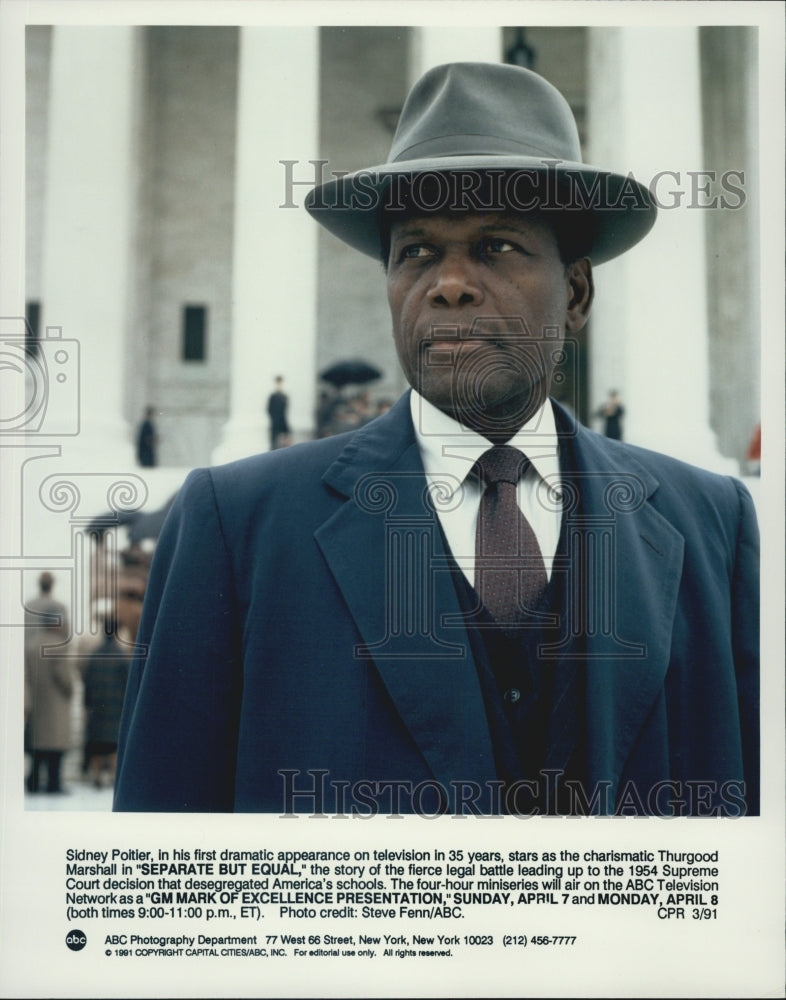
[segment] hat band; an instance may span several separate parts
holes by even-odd
[[[507,137],[491,136],[477,134],[469,135],[465,134],[457,135],[452,134],[430,138],[411,145],[396,153],[391,162],[398,163],[412,159],[422,159],[432,157],[525,155],[530,157],[563,160],[577,162],[581,160],[580,152],[572,148],[567,148],[557,151],[529,143],[520,143]]]

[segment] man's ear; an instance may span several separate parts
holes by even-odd
[[[583,328],[589,317],[594,296],[594,285],[591,262],[587,257],[569,264],[566,268],[566,282],[568,294],[568,304],[565,327],[567,332],[578,332]]]

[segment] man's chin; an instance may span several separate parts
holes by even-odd
[[[467,387],[446,382],[425,380],[414,387],[431,404],[461,424],[488,436],[491,431],[495,437],[512,436],[538,412],[547,397],[547,392],[522,395],[520,385],[507,391],[499,391],[492,400],[488,384],[484,394],[472,391]]]

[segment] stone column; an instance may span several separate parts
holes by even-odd
[[[755,426],[761,420],[760,399],[761,341],[760,297],[758,139],[758,28],[744,25],[702,27],[701,41],[704,125],[705,166],[741,189],[734,199],[735,210],[718,210],[706,212],[708,245],[712,248],[712,264],[708,282],[711,338],[710,373],[711,420],[724,453],[743,459]]]
[[[503,57],[502,28],[495,26],[485,26],[457,27],[422,26],[411,30],[410,68],[410,82],[414,83],[427,70],[441,64],[451,62],[501,62]]]
[[[276,376],[281,374],[289,401],[289,420],[296,441],[312,436],[316,381],[316,347],[317,225],[302,208],[307,186],[286,187],[288,175],[297,182],[315,177],[315,169],[308,161],[318,159],[319,32],[317,27],[287,28],[243,27],[240,34],[233,281],[233,321],[230,418],[224,428],[223,439],[212,455],[216,464],[268,449],[268,419],[265,406]],[[289,173],[281,161],[296,161]]]
[[[110,465],[120,468],[134,464],[132,434],[123,416],[125,339],[133,335],[131,298],[136,207],[139,63],[139,30],[128,27],[58,27],[53,28],[42,274],[43,312],[41,355],[48,368],[49,396],[45,432],[64,433],[64,454],[84,455],[92,468]],[[70,437],[76,417],[74,409],[78,397],[79,434]]]
[[[584,151],[587,161],[634,176],[648,185],[654,181],[661,208],[654,229],[635,249],[596,270],[597,294],[591,329],[591,408],[599,407],[611,387],[620,391],[626,410],[624,433],[625,439],[719,471],[736,472],[736,463],[720,456],[710,425],[709,350],[705,209],[696,206],[708,200],[689,172],[703,171],[702,131],[698,31],[695,27],[646,28],[594,28],[589,30],[589,131],[591,147]]]

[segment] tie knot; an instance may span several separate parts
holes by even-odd
[[[517,449],[511,446],[506,445],[493,447],[481,455],[476,464],[476,468],[485,483],[490,484],[501,482],[516,484],[529,466],[529,459]]]

